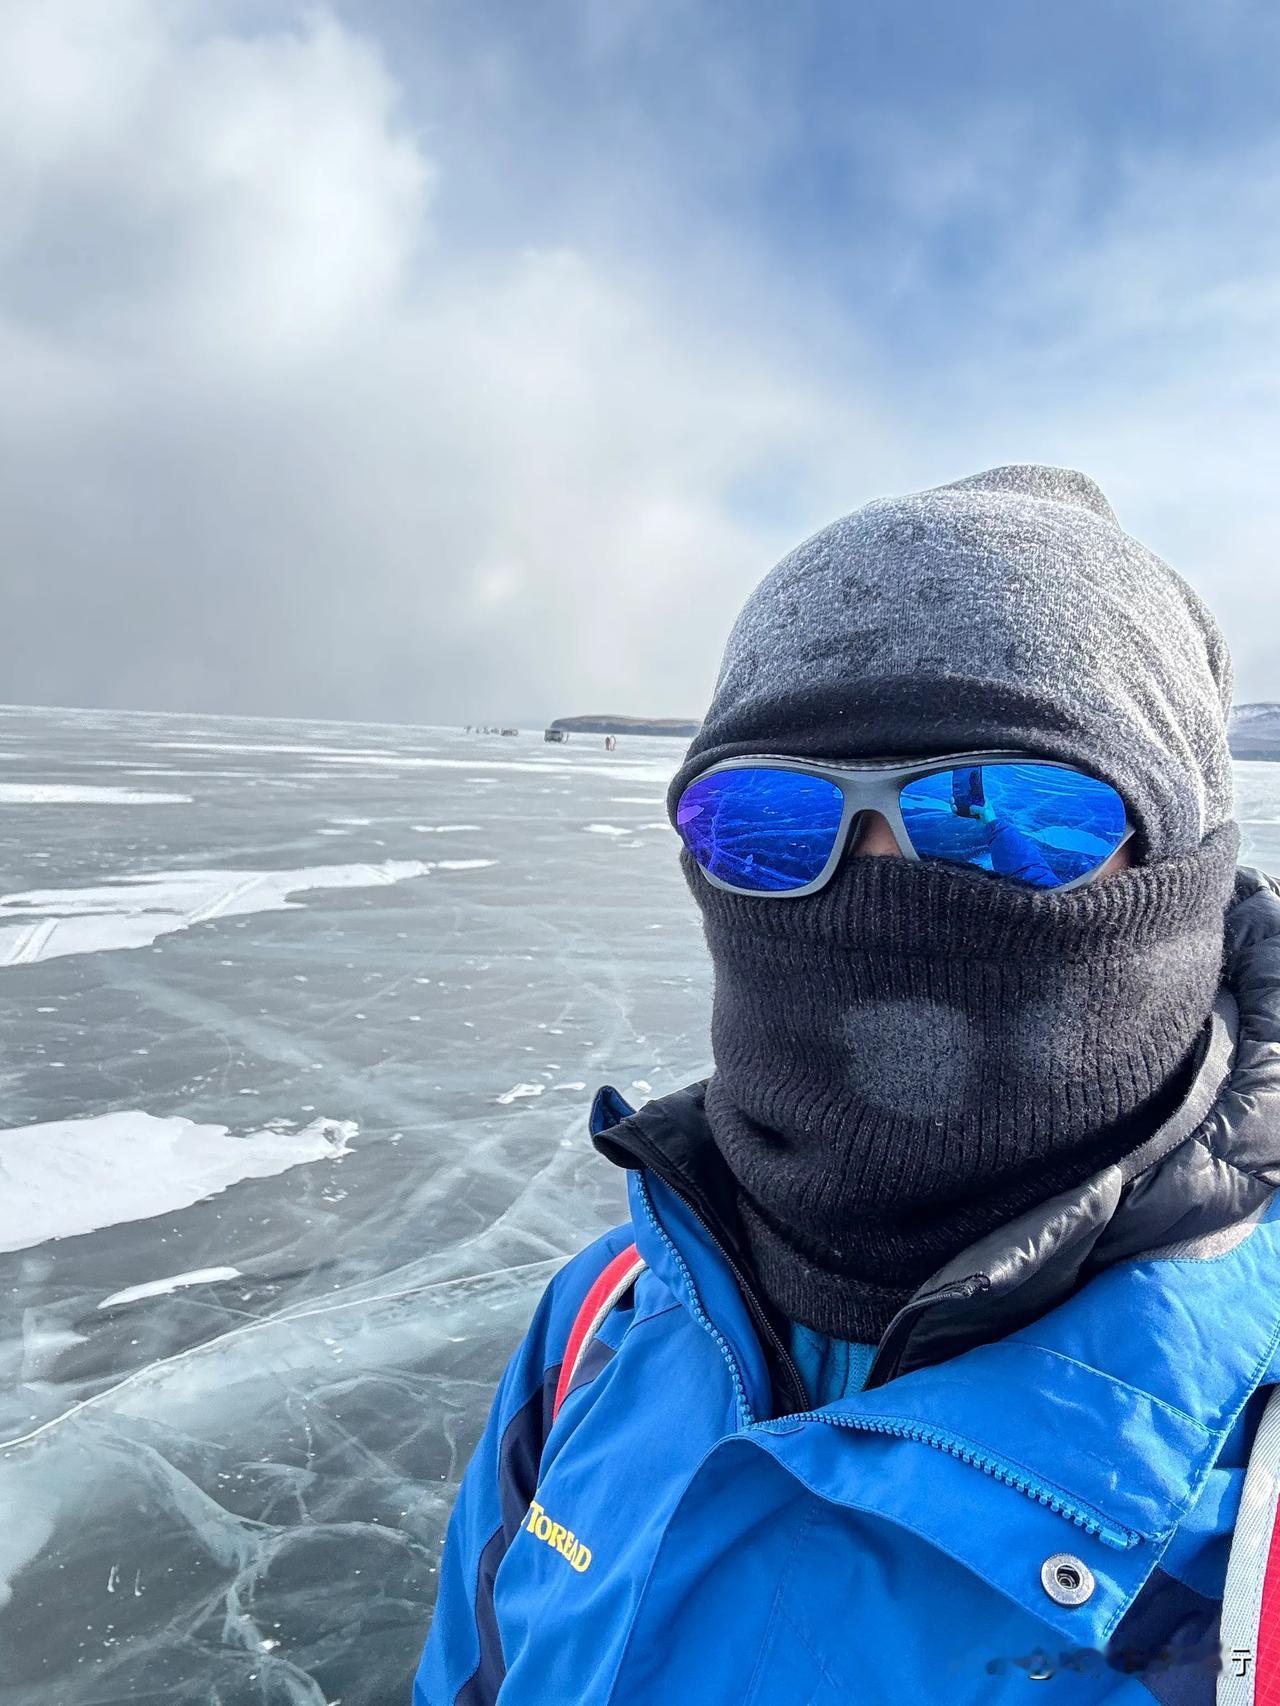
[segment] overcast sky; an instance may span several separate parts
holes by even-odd
[[[327,6],[205,0],[4,0],[0,7],[0,545],[6,666],[0,700],[442,722],[542,719],[587,710],[700,716],[733,614],[781,551],[858,503],[1009,461],[1066,462],[1098,478],[1127,527],[1177,565],[1217,609],[1237,655],[1237,699],[1279,698],[1280,376],[1280,15],[1268,4],[884,0],[359,0]]]

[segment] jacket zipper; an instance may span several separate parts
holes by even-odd
[[[711,1245],[734,1277],[758,1331],[770,1344],[792,1389],[790,1397],[802,1407],[810,1401],[797,1367],[756,1296],[750,1282],[702,1213],[686,1194],[663,1175],[663,1181],[677,1196],[702,1229]],[[692,1280],[687,1268],[671,1240],[663,1233],[665,1240],[676,1255],[682,1270],[692,1287]],[[651,1216],[657,1220],[649,1203]]]
[[[711,1244],[735,1278],[757,1328],[770,1344],[792,1388],[790,1396],[800,1407],[790,1415],[804,1412],[810,1400],[798,1368],[756,1297],[751,1283],[701,1212],[685,1193],[663,1175],[659,1175],[678,1197],[703,1230]],[[989,1288],[990,1280],[986,1274],[976,1274],[908,1301],[891,1320],[874,1355],[865,1390],[880,1385],[892,1376],[893,1369],[876,1379],[878,1371],[892,1362],[896,1365],[910,1325],[927,1308],[936,1303],[968,1298]]]
[[[738,1362],[729,1343],[703,1308],[690,1270],[677,1246],[660,1222],[652,1201],[647,1183],[641,1176],[640,1187],[646,1212],[654,1231],[663,1241],[676,1263],[687,1290],[690,1308],[695,1318],[713,1339],[725,1360],[734,1388],[741,1415],[746,1426],[755,1425],[755,1417],[747,1397],[745,1385]]]
[[[914,1324],[921,1314],[936,1303],[966,1300],[990,1288],[990,1277],[984,1273],[976,1273],[909,1299],[891,1319],[875,1352],[864,1386],[864,1391],[877,1388],[893,1377],[897,1370]]]
[[[758,1298],[752,1284],[688,1193],[662,1169],[632,1148],[637,1161],[655,1173],[686,1207],[735,1279],[759,1334],[770,1346],[791,1390],[787,1398],[796,1407],[787,1414],[800,1414],[811,1401],[799,1369]],[[892,1376],[914,1319],[932,1303],[966,1298],[988,1288],[991,1282],[986,1274],[978,1274],[908,1301],[891,1320],[875,1352],[867,1380],[867,1389],[880,1385]],[[649,1145],[633,1127],[633,1138],[640,1138],[639,1149],[648,1151]],[[674,1244],[663,1234],[665,1240],[674,1251]]]
[[[770,1345],[791,1388],[790,1401],[799,1407],[787,1413],[793,1415],[804,1412],[811,1400],[797,1366],[755,1294],[752,1284],[698,1207],[682,1189],[662,1172],[659,1176],[680,1200],[702,1229],[710,1243],[733,1276],[743,1296],[757,1329]],[[989,1287],[990,1281],[986,1274],[976,1274],[908,1301],[891,1320],[876,1350],[868,1376],[866,1389],[879,1385],[892,1376],[893,1368],[877,1379],[879,1371],[891,1362],[896,1366],[910,1326],[921,1312],[935,1303],[968,1298]]]
[[[1143,1540],[1139,1533],[1078,1508],[1032,1476],[1015,1469],[946,1430],[919,1424],[833,1415],[809,1408],[757,1423],[752,1415],[740,1369],[729,1344],[702,1308],[689,1266],[656,1215],[647,1184],[642,1181],[644,1201],[650,1220],[677,1263],[700,1322],[711,1335],[726,1361],[746,1424],[763,1431],[783,1432],[798,1423],[814,1422],[912,1440],[943,1451],[1017,1491],[1115,1549],[1126,1550]],[[797,1394],[806,1392],[795,1364],[760,1308],[744,1275],[697,1207],[667,1179],[668,1184],[695,1219],[731,1273],[756,1314]],[[881,1343],[882,1352],[903,1325],[933,1303],[973,1295],[989,1286],[988,1276],[979,1273],[911,1301],[894,1318]]]
[[[734,1277],[757,1327],[770,1344],[793,1390],[791,1396],[802,1405],[808,1402],[807,1393],[797,1367],[755,1296],[749,1283],[730,1253],[720,1241],[700,1211],[681,1194],[682,1200]]]
[[[757,1430],[780,1432],[797,1423],[818,1422],[828,1425],[912,1440],[936,1448],[981,1471],[1050,1510],[1107,1545],[1124,1551],[1141,1542],[1143,1535],[1121,1525],[1110,1523],[1096,1514],[1081,1509],[1032,1476],[1014,1468],[946,1430],[921,1424],[832,1414],[811,1410],[799,1414],[756,1424]]]

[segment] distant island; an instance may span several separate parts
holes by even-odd
[[[655,718],[609,714],[557,717],[547,727],[547,738],[566,738],[572,733],[631,735],[659,735],[691,740],[698,732],[701,723],[697,719]],[[1260,702],[1235,706],[1230,715],[1228,729],[1232,757],[1243,760],[1280,760],[1280,703]]]
[[[600,714],[563,717],[554,719],[548,727],[550,731],[602,734],[660,735],[690,739],[699,731],[699,720],[671,718],[652,718],[618,715]]]
[[[1232,711],[1228,727],[1230,749],[1233,757],[1243,760],[1280,760],[1280,703],[1261,702],[1236,706]]]

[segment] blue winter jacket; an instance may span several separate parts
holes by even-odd
[[[880,1341],[865,1390],[817,1410],[805,1405],[780,1327],[756,1291],[735,1234],[729,1191],[704,1122],[701,1084],[630,1111],[615,1090],[601,1090],[591,1113],[596,1145],[627,1169],[631,1220],[568,1263],[551,1284],[503,1380],[456,1504],[442,1561],[438,1606],[413,1692],[418,1706],[849,1706],[854,1703],[1148,1702],[1210,1706],[1219,1672],[1250,1660],[1218,1649],[1218,1614],[1242,1475],[1280,1337],[1280,900],[1267,879],[1246,869],[1238,878],[1222,988],[1184,1104],[1137,1152],[974,1245],[911,1298]],[[554,1424],[550,1404],[570,1328],[588,1289],[611,1257],[634,1241],[648,1266],[594,1343]]]

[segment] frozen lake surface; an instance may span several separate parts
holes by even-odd
[[[497,1375],[551,1271],[621,1213],[622,1178],[591,1150],[585,1126],[592,1092],[608,1080],[636,1101],[704,1074],[709,988],[696,915],[680,877],[662,797],[683,742],[576,736],[568,745],[443,731],[10,710],[0,713],[0,995],[4,1043],[0,1069],[0,1701],[5,1706],[403,1706],[427,1621],[443,1524]]]
[[[502,1365],[555,1266],[620,1215],[622,1177],[594,1154],[585,1130],[592,1092],[609,1081],[636,1103],[708,1072],[709,967],[662,803],[683,742],[577,736],[566,746],[455,731],[0,710],[0,991],[4,1044],[0,1073],[0,1706],[404,1706],[433,1596],[436,1558],[451,1500]],[[1247,859],[1280,871],[1280,765],[1236,767]]]

